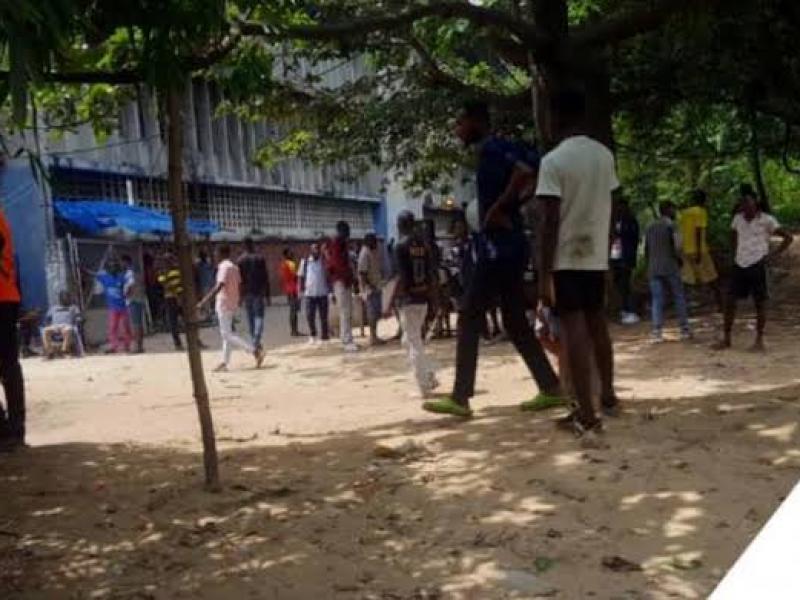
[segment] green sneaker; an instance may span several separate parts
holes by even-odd
[[[423,403],[422,408],[429,412],[439,414],[445,414],[467,419],[473,416],[472,410],[460,404],[451,398],[447,397],[439,400],[430,401]]]
[[[523,402],[520,406],[520,410],[524,412],[537,412],[559,407],[567,406],[569,403],[569,399],[563,396],[550,394],[542,392],[531,400]]]

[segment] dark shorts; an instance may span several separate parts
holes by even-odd
[[[605,306],[605,290],[606,286],[605,277],[606,271],[557,271],[553,273],[555,293],[555,301],[557,310],[561,314],[579,311],[592,312],[603,310]]]
[[[729,292],[730,296],[737,299],[744,299],[751,297],[757,302],[762,302],[768,299],[768,293],[767,270],[765,263],[762,261],[744,269],[735,264],[731,276]]]

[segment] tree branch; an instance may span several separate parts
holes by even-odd
[[[530,88],[513,95],[500,94],[478,86],[471,85],[462,81],[457,77],[443,70],[432,55],[418,38],[410,36],[407,41],[419,58],[421,63],[428,73],[428,78],[433,82],[465,96],[476,97],[495,105],[510,108],[519,106],[521,97],[528,98],[530,94]]]
[[[534,50],[546,46],[551,41],[549,36],[532,23],[515,17],[505,12],[476,5],[463,1],[434,1],[427,5],[417,5],[394,14],[377,14],[370,16],[360,17],[347,21],[309,25],[284,26],[247,21],[240,22],[238,26],[243,35],[258,36],[276,40],[296,39],[322,41],[346,40],[351,37],[377,32],[394,30],[407,27],[424,18],[437,17],[444,19],[465,19],[478,26],[499,28],[515,35]]]
[[[48,83],[75,84],[95,84],[128,85],[144,82],[144,75],[142,71],[138,70],[121,70],[119,71],[100,71],[48,72],[36,74],[41,81]],[[8,70],[0,71],[0,80],[7,80],[10,74]]]
[[[651,2],[649,6],[610,17],[602,21],[592,23],[576,28],[570,35],[572,43],[579,46],[596,45],[594,46],[612,45],[655,29],[674,15],[692,8],[701,8],[717,4],[721,0],[660,0]]]

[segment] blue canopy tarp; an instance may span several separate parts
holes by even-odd
[[[173,231],[171,217],[161,212],[146,208],[102,200],[68,200],[56,198],[54,202],[55,211],[58,217],[81,230],[87,236],[103,236],[118,231],[135,235],[172,235]],[[189,233],[193,235],[210,235],[220,231],[220,227],[213,222],[188,219],[187,226]]]

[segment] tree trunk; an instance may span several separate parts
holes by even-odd
[[[758,132],[757,114],[755,110],[751,108],[750,115],[750,127],[751,131],[750,142],[750,160],[757,191],[762,208],[766,212],[771,212],[769,198],[763,174],[760,147],[760,142]]]
[[[204,376],[201,353],[196,311],[196,295],[191,241],[187,231],[187,211],[183,185],[183,148],[182,89],[180,84],[176,82],[169,86],[166,99],[168,119],[168,186],[175,244],[184,291],[182,300],[187,342],[187,349],[193,389],[201,430],[206,488],[210,491],[220,491],[216,442],[208,392]]]

